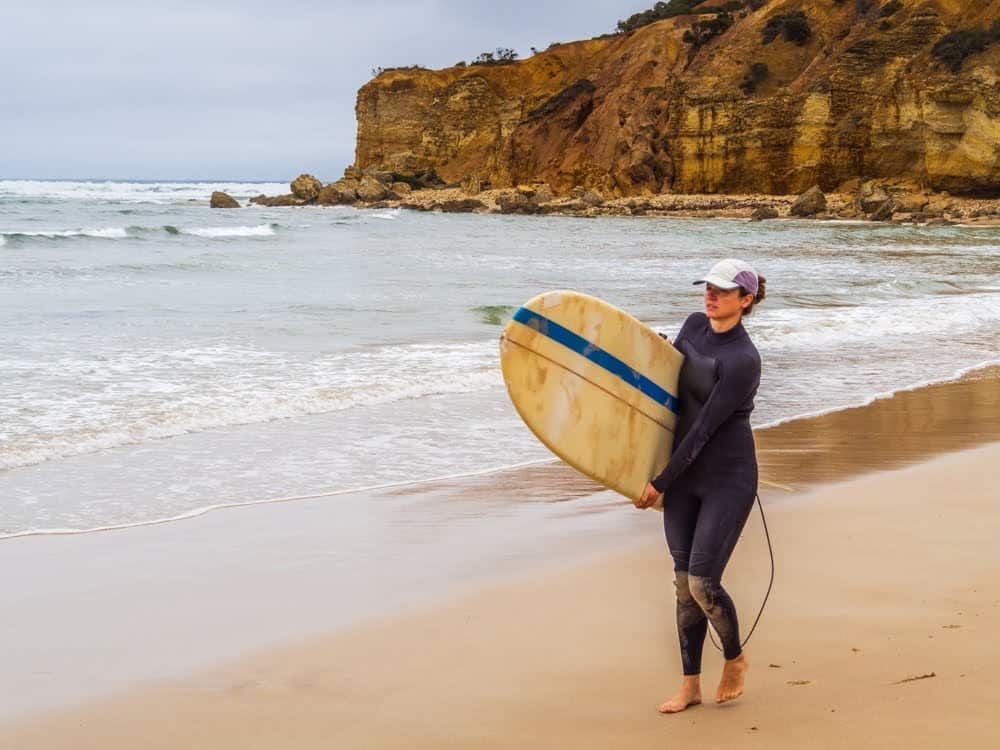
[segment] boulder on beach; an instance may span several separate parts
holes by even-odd
[[[790,213],[795,216],[804,217],[811,217],[826,210],[827,204],[825,195],[818,186],[813,186],[795,200],[790,209]]]
[[[486,210],[487,206],[481,200],[474,198],[461,198],[457,199],[446,200],[434,203],[431,207],[447,213],[466,213]]]
[[[768,206],[763,206],[755,209],[750,217],[751,221],[760,221],[764,220],[775,219],[779,217],[779,213],[775,208]]]
[[[532,201],[530,197],[523,192],[516,190],[511,190],[500,193],[496,199],[500,214],[513,214],[517,213],[526,214],[532,214],[537,212],[537,205]]]
[[[893,215],[898,209],[895,199],[889,198],[875,208],[869,216],[870,221],[888,221],[892,219]]]
[[[210,208],[239,208],[240,206],[239,202],[226,193],[221,191],[215,191],[211,194],[210,203]]]
[[[359,200],[366,202],[373,202],[382,200],[386,198],[387,191],[385,186],[381,181],[370,175],[365,175],[360,180],[356,191]]]
[[[890,196],[882,187],[872,183],[867,183],[861,188],[858,200],[859,206],[864,213],[869,214],[873,212],[879,208],[889,200]]]

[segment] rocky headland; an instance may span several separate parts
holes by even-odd
[[[623,32],[551,47],[528,58],[431,70],[418,67],[383,70],[359,90],[356,108],[358,124],[355,162],[338,181],[326,184],[307,174],[295,179],[288,195],[252,199],[265,205],[321,205],[398,206],[423,210],[632,215],[803,216],[908,221],[995,221],[1000,212],[1000,1],[920,0],[672,0],[619,25]]]

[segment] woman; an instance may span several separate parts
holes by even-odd
[[[677,694],[658,708],[663,713],[676,713],[701,702],[700,677],[702,651],[709,621],[720,636],[726,661],[716,696],[717,704],[741,696],[748,664],[741,647],[736,609],[721,583],[722,574],[752,508],[757,488],[757,462],[749,419],[760,378],[760,357],[741,322],[765,296],[765,280],[743,261],[729,259],[718,262],[698,284],[705,283],[704,314],[694,313],[686,320],[673,345],[685,355],[679,383],[680,408],[672,456],[664,471],[648,484],[635,506],[648,509],[663,495],[665,535],[674,564],[677,601],[677,621],[684,678]]]

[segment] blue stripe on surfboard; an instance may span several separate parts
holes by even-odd
[[[679,413],[678,399],[665,389],[608,352],[570,330],[528,308],[521,307],[512,316],[513,320],[526,326],[579,354],[617,377],[674,413]]]

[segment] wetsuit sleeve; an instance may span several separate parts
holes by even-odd
[[[659,476],[651,482],[660,493],[666,492],[670,486],[687,468],[691,466],[717,429],[738,409],[745,404],[759,384],[759,365],[752,357],[739,357],[726,364],[720,360],[718,366],[718,378],[709,396],[692,426],[671,456],[667,466]]]

